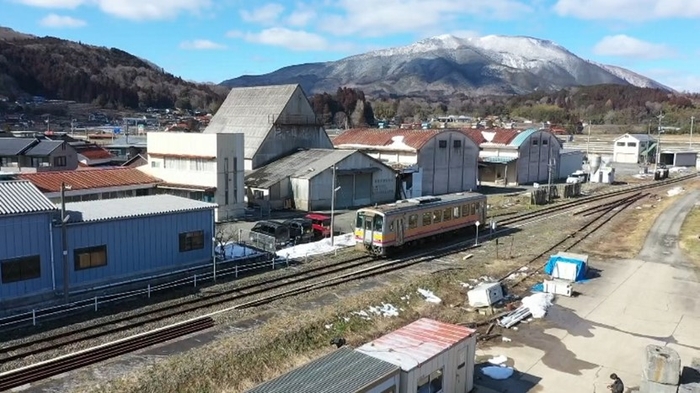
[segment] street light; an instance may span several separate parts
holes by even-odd
[[[63,270],[63,288],[64,300],[67,304],[69,300],[69,279],[70,271],[68,259],[67,234],[66,225],[71,216],[66,214],[66,210],[65,191],[73,188],[62,181],[61,186],[61,226],[62,248]]]
[[[331,246],[334,246],[334,222],[335,198],[337,191],[341,189],[341,186],[336,187],[336,167],[334,164],[332,167],[332,184],[331,207],[331,222],[330,224]]]

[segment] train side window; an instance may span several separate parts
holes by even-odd
[[[443,210],[444,221],[446,221],[451,220],[452,216],[452,212],[450,208],[448,208]]]
[[[438,223],[442,221],[442,212],[441,210],[437,210],[433,212],[433,223]]]
[[[460,207],[458,206],[453,208],[453,217],[455,218],[459,218],[460,216]]]
[[[476,213],[476,204],[472,203],[474,204],[470,204],[470,215],[475,215]]]
[[[427,226],[431,225],[432,221],[432,214],[431,212],[427,212],[423,214],[422,221],[422,226]]]
[[[409,216],[408,227],[409,229],[413,229],[417,227],[418,225],[418,216],[415,214]]]
[[[469,215],[469,205],[462,205],[462,217],[465,217]]]
[[[390,224],[389,228],[389,232],[394,232],[394,222],[393,220]]]

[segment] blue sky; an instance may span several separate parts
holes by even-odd
[[[410,44],[422,38],[443,34],[472,35],[525,35],[552,40],[584,58],[628,68],[680,90],[700,92],[700,68],[696,61],[700,55],[700,41],[695,39],[700,31],[700,0],[327,0],[251,1],[235,0],[0,0],[0,25],[35,35],[50,35],[91,44],[119,48],[145,58],[186,79],[204,82],[216,82],[246,74],[266,73],[287,65],[337,59],[374,49]]]

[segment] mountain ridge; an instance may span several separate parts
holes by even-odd
[[[481,95],[521,95],[543,90],[552,91],[571,87],[604,84],[617,84],[659,89],[670,92],[674,90],[652,79],[620,67],[601,64],[582,58],[555,42],[527,36],[509,36],[493,35],[465,38],[446,34],[420,40],[410,45],[376,50],[351,56],[335,61],[291,65],[263,75],[245,75],[224,81],[220,84],[229,87],[243,87],[267,84],[300,83],[309,94],[332,91],[341,86],[359,88],[372,95],[446,95],[458,93],[467,93]]]

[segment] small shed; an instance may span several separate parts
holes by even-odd
[[[256,387],[246,393],[378,393],[395,392],[399,385],[399,367],[395,365],[358,352],[348,347],[344,347]]]
[[[566,178],[576,171],[582,169],[585,152],[578,150],[563,149],[560,151],[559,166],[559,171],[558,176],[561,180]]]
[[[661,151],[660,156],[660,163],[668,166],[681,167],[695,167],[697,160],[697,152],[693,151]]]
[[[588,262],[588,256],[583,254],[561,252],[551,256],[546,265],[544,270],[546,274],[550,275],[555,278],[576,282],[585,280],[587,276]]]
[[[397,393],[452,392],[470,392],[473,388],[476,337],[473,329],[423,318],[404,327],[357,348],[357,351],[400,367],[401,371],[401,378],[400,388]]]
[[[630,134],[628,133],[614,139],[613,152],[613,162],[620,163],[629,163],[636,164],[644,161],[651,156],[652,158],[657,144],[657,141],[648,134]]]

